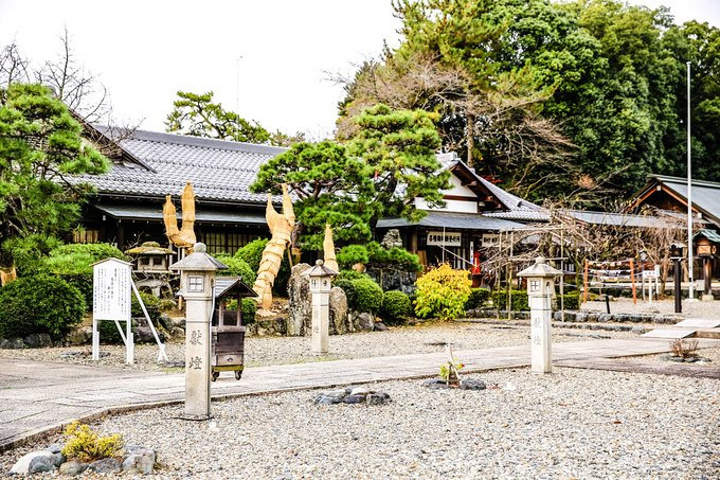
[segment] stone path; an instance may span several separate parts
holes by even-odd
[[[55,430],[75,419],[88,420],[106,414],[182,402],[184,391],[184,375],[149,372],[134,372],[60,363],[45,363],[11,359],[0,359],[0,452],[23,442]],[[212,398],[218,398],[293,390],[330,387],[379,381],[428,377],[436,375],[440,364],[447,360],[445,353],[433,353],[260,367],[247,369],[239,382],[232,375],[224,374],[212,385]],[[602,357],[606,358],[661,353],[670,351],[667,339],[633,338],[629,339],[607,339],[554,344],[553,357],[558,362]],[[454,352],[455,358],[465,364],[467,372],[526,366],[530,364],[530,345]],[[700,339],[700,348],[720,345],[720,340]]]
[[[698,336],[698,330],[714,330],[720,328],[720,320],[716,319],[707,319],[694,318],[687,319],[671,326],[665,328],[655,329],[644,334],[643,337],[654,338],[677,339],[681,339]]]

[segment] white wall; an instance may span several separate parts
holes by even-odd
[[[451,174],[450,181],[452,187],[442,192],[445,195],[467,197],[468,201],[462,200],[445,200],[446,205],[445,208],[429,208],[424,199],[419,197],[415,197],[415,204],[416,208],[423,210],[440,211],[462,213],[478,213],[477,197],[471,189],[462,185],[460,180],[455,176]]]

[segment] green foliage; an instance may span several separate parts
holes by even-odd
[[[213,93],[197,94],[190,92],[177,91],[178,100],[173,103],[174,108],[165,121],[166,131],[187,135],[262,144],[268,143],[271,138],[271,134],[256,121],[250,122],[240,116],[235,112],[225,110],[219,103],[212,103]]]
[[[250,298],[242,298],[242,321],[244,325],[248,325],[255,322],[255,317],[257,309],[257,305],[256,301]]]
[[[45,260],[50,251],[62,243],[59,240],[51,236],[40,234],[32,234],[25,237],[17,237],[8,239],[0,244],[0,250],[4,250],[4,255],[0,255],[9,259],[13,259],[19,276],[28,276],[45,272]]]
[[[340,280],[349,280],[366,279],[370,279],[372,280],[370,276],[365,273],[352,270],[341,270],[337,276],[335,277],[334,282]]]
[[[511,311],[530,311],[528,300],[527,292],[524,290],[510,290],[511,298]],[[508,290],[497,290],[492,293],[491,297],[495,307],[500,310],[507,310],[508,300]]]
[[[555,309],[559,311],[561,304],[561,299],[564,300],[563,302],[565,310],[578,310],[580,306],[580,294],[577,292],[563,295],[557,295],[555,301]]]
[[[227,254],[220,254],[215,257],[224,264],[230,268],[218,271],[219,276],[240,276],[243,282],[251,286],[254,284],[257,274],[248,264],[248,263],[238,256],[231,256]]]
[[[73,326],[81,322],[82,316],[85,311],[85,303],[80,291],[63,280],[59,278],[47,275],[23,277],[0,288],[0,337],[4,338],[17,337],[23,337],[32,333],[47,333],[55,340],[61,339]]]
[[[13,250],[4,245],[9,239],[27,238],[32,235],[57,238],[71,229],[79,218],[81,205],[92,188],[87,185],[67,181],[70,175],[91,175],[103,173],[110,167],[107,159],[80,138],[81,126],[72,117],[66,106],[56,99],[48,88],[38,85],[12,84],[6,89],[0,89],[0,238],[3,245],[0,262],[8,264],[14,261]]]
[[[363,264],[367,264],[369,260],[369,256],[367,248],[363,245],[349,245],[340,249],[336,256],[336,259],[341,269],[350,269],[356,264],[360,263]]]
[[[464,306],[471,293],[471,283],[468,272],[463,270],[454,270],[448,264],[444,264],[439,267],[431,269],[424,275],[417,280],[417,287],[415,305],[415,313],[422,318],[437,317],[445,320],[456,318],[464,313]]]
[[[351,138],[357,130],[351,118],[368,106],[384,102],[396,108],[421,109],[439,114],[437,125],[445,150],[457,152],[482,174],[503,180],[503,188],[531,200],[570,198],[583,205],[596,205],[611,190],[629,194],[640,188],[649,172],[683,176],[686,142],[686,61],[692,63],[692,137],[693,171],[697,178],[720,181],[720,136],[716,135],[720,114],[720,56],[720,28],[694,21],[675,26],[666,8],[651,9],[615,0],[560,2],[549,0],[497,0],[490,2],[463,2],[456,0],[403,0],[393,3],[403,27],[400,47],[386,50],[379,61],[365,63],[347,88],[347,97],[341,104],[340,134]]]
[[[124,441],[122,435],[118,434],[101,437],[97,433],[93,432],[89,426],[75,421],[66,427],[63,433],[67,438],[61,453],[69,459],[76,460],[80,462],[90,462],[101,459],[116,456],[124,446]]]
[[[383,297],[383,292],[379,285],[370,279],[362,278],[353,280],[339,280],[335,282],[335,286],[342,288],[346,294],[349,309],[358,312],[368,312],[373,314],[377,314],[381,308]]]
[[[468,299],[465,304],[464,309],[469,310],[483,307],[487,303],[490,298],[490,290],[485,288],[472,288]]]
[[[394,110],[387,106],[380,104],[364,110],[355,120],[358,128],[349,143],[349,154],[363,159],[369,172],[374,175],[373,190],[370,202],[380,207],[371,220],[373,228],[380,217],[401,217],[417,222],[425,213],[415,208],[415,198],[422,197],[430,207],[444,206],[442,190],[450,188],[450,172],[441,169],[441,165],[435,155],[442,143],[434,123],[438,116],[421,110]]]
[[[366,267],[380,270],[385,269],[391,269],[410,272],[418,272],[422,270],[422,266],[417,255],[413,254],[402,248],[396,247],[388,249],[383,248],[378,242],[371,242],[367,244],[367,249],[369,257]]]
[[[93,307],[93,264],[107,258],[116,258],[122,260],[127,260],[126,256],[117,248],[109,244],[98,243],[96,244],[72,244],[60,245],[52,249],[43,261],[45,271],[59,276],[79,290],[85,299],[85,304],[89,310]]]
[[[412,314],[412,305],[408,296],[404,293],[400,291],[388,291],[383,293],[380,315],[384,322],[390,325],[394,325],[400,323]]]
[[[454,385],[459,384],[459,379],[457,374],[465,365],[459,362],[454,364],[454,365],[449,361],[441,365],[439,373],[440,378],[449,384]]]
[[[253,278],[256,278],[257,273],[262,257],[263,250],[270,239],[256,239],[238,250],[234,256],[243,260],[250,268],[254,273]],[[285,296],[287,295],[287,286],[290,276],[290,269],[289,262],[285,254],[282,260],[281,266],[273,286],[273,292]]]
[[[312,250],[321,249],[325,226],[328,222],[334,230],[335,242],[364,241],[370,238],[369,220],[375,213],[376,205],[369,201],[373,185],[363,160],[349,155],[345,147],[330,141],[324,141],[316,144],[308,143],[298,143],[289,150],[264,163],[259,170],[256,181],[250,187],[251,191],[281,194],[281,184],[287,184],[289,192],[297,197],[293,207],[296,215],[297,228],[300,233],[303,247]]]

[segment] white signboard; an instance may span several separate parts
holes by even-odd
[[[642,271],[642,278],[645,279],[659,279],[660,275],[660,266],[654,266],[654,270],[646,270]]]
[[[481,246],[484,248],[494,247],[498,247],[500,242],[500,234],[483,234],[482,237]]]
[[[131,265],[118,259],[111,258],[93,266],[93,314],[95,319],[104,320],[128,321],[130,317],[131,299]]]
[[[427,245],[432,246],[459,247],[461,246],[462,234],[459,232],[451,232],[433,231],[429,231],[427,237]]]

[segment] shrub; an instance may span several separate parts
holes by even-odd
[[[580,303],[580,294],[577,292],[563,295],[557,295],[555,302],[555,309],[560,309],[561,303],[561,298],[565,301],[563,302],[565,310],[578,310]]]
[[[255,322],[255,317],[257,309],[257,304],[255,300],[250,298],[242,298],[242,321],[244,325],[248,325]]]
[[[354,280],[339,280],[334,284],[343,289],[346,295],[349,309],[359,312],[369,312],[375,314],[379,311],[382,303],[383,293],[381,288],[375,282],[370,279],[361,278]]]
[[[529,311],[528,297],[526,290],[511,290],[512,303],[511,308],[512,311]],[[495,307],[501,310],[507,310],[507,306],[508,294],[507,290],[498,290],[491,293],[492,300]]]
[[[458,317],[464,313],[464,306],[470,295],[471,285],[468,272],[464,270],[454,270],[448,264],[444,264],[439,267],[431,269],[417,281],[417,293],[415,310],[416,314],[423,318],[436,317],[443,319],[450,319]]]
[[[251,286],[254,284],[256,277],[256,271],[253,271],[246,261],[241,258],[231,256],[227,254],[219,254],[216,258],[230,268],[218,271],[218,275],[223,276],[240,276],[243,282]]]
[[[483,307],[490,298],[490,290],[485,288],[472,288],[468,299],[464,306],[465,310],[469,310],[477,308]]]
[[[263,251],[269,240],[270,239],[257,239],[247,244],[236,252],[235,257],[244,260],[253,272],[257,275],[261,260]],[[287,255],[283,255],[282,262],[273,286],[273,291],[278,294],[283,296],[287,296],[287,286],[290,276],[290,268]]]
[[[341,269],[351,269],[356,263],[367,264],[369,260],[368,252],[366,247],[362,245],[349,245],[341,248],[336,257],[337,261]]]
[[[379,269],[393,269],[410,272],[418,272],[422,270],[422,266],[417,255],[413,254],[402,248],[395,247],[390,249],[384,249],[376,242],[370,242],[367,247],[369,255],[368,268]]]
[[[397,324],[412,314],[412,305],[408,296],[404,292],[393,290],[395,291],[390,291],[384,292],[380,312],[380,316],[387,324]]]
[[[0,337],[8,338],[13,337],[23,337],[32,333],[47,333],[55,340],[62,338],[72,327],[80,322],[85,311],[85,303],[82,295],[78,289],[59,278],[47,275],[35,275],[37,276],[22,277],[0,289]]]
[[[45,268],[50,272],[59,276],[79,290],[83,295],[87,309],[92,309],[93,303],[93,264],[107,258],[117,258],[121,260],[127,260],[124,254],[117,248],[109,244],[99,243],[95,244],[72,244],[62,245],[50,251],[49,255],[44,262]]]
[[[81,462],[90,462],[104,458],[116,456],[123,447],[124,443],[122,436],[119,434],[103,437],[92,431],[88,425],[75,421],[66,427],[64,433],[68,438],[62,450],[62,454],[69,459],[75,459]]]
[[[335,277],[334,281],[344,280],[371,279],[371,277],[365,273],[359,272],[352,270],[341,270],[337,276]]]

